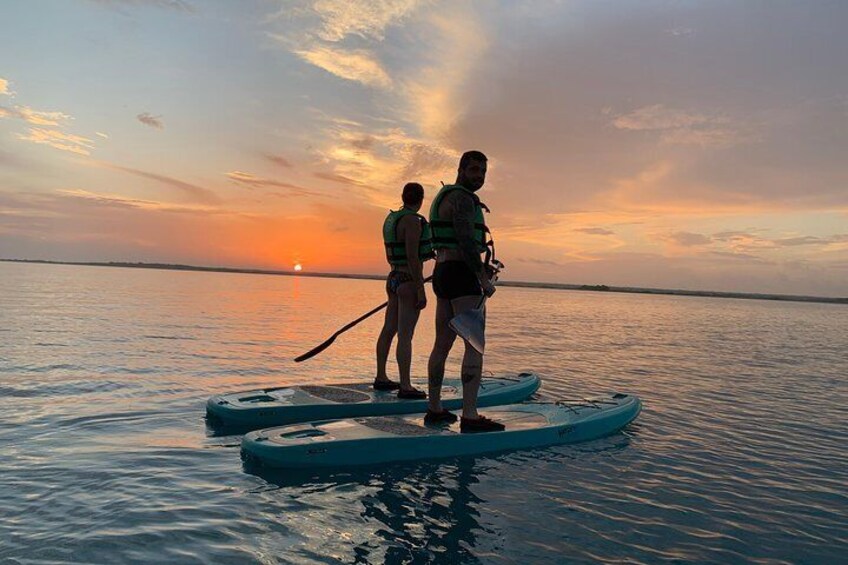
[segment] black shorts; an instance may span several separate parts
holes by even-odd
[[[413,280],[411,275],[402,271],[391,271],[387,277],[386,282],[386,291],[390,294],[396,294],[400,285]]]
[[[448,261],[435,264],[433,275],[433,289],[437,297],[450,300],[464,296],[481,296],[483,292],[477,277],[464,261]]]

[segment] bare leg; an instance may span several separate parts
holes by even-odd
[[[413,390],[410,380],[410,369],[412,353],[412,341],[414,332],[420,313],[416,306],[417,296],[415,284],[408,282],[400,285],[397,294],[397,337],[396,356],[399,370],[401,390]]]
[[[441,397],[441,390],[444,374],[446,361],[457,335],[450,329],[449,322],[454,315],[450,300],[437,297],[437,302],[435,318],[435,339],[434,346],[429,358],[428,367],[428,387],[429,409],[433,412],[442,412]]]
[[[477,400],[482,377],[483,355],[465,341],[465,350],[462,363],[461,376],[463,391],[463,418],[478,419],[477,406]],[[463,296],[451,301],[454,311],[457,315],[466,310],[477,308],[480,302],[480,296]]]
[[[387,360],[391,346],[392,341],[397,332],[398,326],[398,301],[397,296],[393,293],[387,291],[388,300],[383,327],[377,341],[376,348],[376,359],[377,367],[376,380],[380,381],[384,381],[388,380],[386,369]]]

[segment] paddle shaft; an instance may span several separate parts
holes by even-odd
[[[387,307],[388,302],[385,302],[344,326],[322,343],[309,351],[295,358],[294,361],[299,363],[315,356],[329,347],[335,340],[339,336],[374,314]],[[423,279],[425,283],[431,280],[432,276]]]

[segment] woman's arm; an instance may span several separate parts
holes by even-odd
[[[403,218],[401,221],[407,260],[411,277],[416,286],[418,298],[417,305],[420,309],[426,307],[426,295],[424,290],[423,265],[419,257],[419,245],[422,232],[422,225],[417,216],[410,215]]]

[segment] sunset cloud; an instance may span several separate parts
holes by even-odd
[[[164,129],[164,124],[161,120],[162,116],[154,116],[147,112],[136,115],[139,122],[150,127],[158,129]]]
[[[291,162],[287,159],[279,155],[263,154],[264,158],[269,161],[279,166],[286,168],[291,168],[292,166]]]
[[[804,236],[782,238],[774,240],[775,245],[783,247],[791,247],[811,245],[828,245],[848,242],[848,234],[836,234],[828,237]]]
[[[19,139],[39,144],[45,144],[57,149],[85,156],[90,155],[90,151],[94,146],[93,140],[80,136],[64,133],[60,131],[40,128],[31,128],[26,135],[18,134]]]
[[[639,108],[615,118],[611,123],[617,128],[622,130],[659,132],[663,142],[674,144],[691,144],[705,146],[712,145],[716,146],[729,145],[745,140],[741,131],[733,125],[728,118],[721,116],[710,116],[700,113],[665,107],[661,103]]]
[[[14,191],[53,195],[52,199],[30,198],[28,214],[67,215],[67,222],[26,225],[15,211],[15,226],[32,237],[0,240],[1,249],[33,249],[33,256],[62,255],[64,247],[40,243],[58,232],[65,241],[75,238],[72,216],[84,216],[96,228],[80,230],[79,238],[110,234],[89,251],[133,255],[136,241],[152,259],[227,257],[245,266],[277,261],[281,248],[340,271],[383,272],[378,228],[388,207],[397,207],[405,182],[421,182],[428,206],[442,181],[453,182],[460,153],[477,148],[489,156],[489,173],[481,197],[493,211],[488,218],[511,279],[647,286],[716,287],[848,295],[847,263],[848,155],[848,36],[842,30],[848,7],[838,3],[617,3],[614,9],[589,0],[563,2],[418,0],[285,0],[207,5],[193,0],[103,0],[61,3],[61,17],[45,19],[32,1],[6,13],[8,42],[22,56],[10,58],[0,70],[0,204]],[[356,245],[356,258],[320,250],[314,241],[339,229]],[[215,210],[172,218],[156,205]],[[64,37],[63,47],[42,58],[44,37]],[[162,114],[179,118],[179,128],[166,134]],[[150,72],[138,73],[128,61],[150,61]],[[67,72],[87,60],[84,81]],[[220,45],[207,44],[226,28],[232,31]],[[316,208],[344,195],[344,206]],[[192,241],[172,252],[168,240]],[[100,152],[108,166],[84,157]],[[214,58],[214,73],[198,60]],[[66,152],[61,154],[29,144],[38,143]],[[0,233],[13,216],[3,212]],[[37,20],[45,33],[28,33]],[[87,192],[53,194],[69,187]]]
[[[63,189],[55,192],[58,194],[73,198],[83,199],[108,206],[113,206],[151,210],[187,213],[215,213],[215,209],[204,207],[178,206],[170,203],[166,203],[150,200],[130,198],[119,194],[102,194],[80,189]],[[216,213],[224,213],[222,210]]]
[[[171,177],[157,173],[106,162],[93,162],[92,165],[108,169],[119,171],[142,178],[148,179],[169,187],[178,189],[182,194],[190,200],[209,205],[219,204],[221,200],[212,190],[202,187]]]
[[[711,238],[702,234],[682,231],[665,234],[662,239],[684,247],[700,246],[709,244],[712,242]]]
[[[320,172],[314,172],[313,176],[320,179],[342,184],[354,185],[358,185],[359,183],[353,179],[340,175],[332,173]]]
[[[94,2],[105,6],[120,7],[126,6],[135,7],[149,6],[163,8],[190,13],[195,11],[194,7],[188,2],[184,0],[91,0]]]
[[[297,55],[312,64],[340,78],[357,82],[370,86],[385,88],[391,87],[392,80],[372,53],[366,50],[343,50],[320,46],[316,46],[310,49],[296,51]]]
[[[727,258],[737,260],[765,262],[762,258],[756,255],[748,253],[737,252],[721,251],[710,251],[709,254],[716,257],[723,258]]]
[[[615,234],[615,232],[604,228],[594,227],[587,227],[585,228],[575,228],[574,231],[585,233],[593,235],[601,235],[606,236]]]
[[[35,110],[26,106],[16,106],[12,108],[0,107],[0,112],[7,117],[15,117],[23,120],[32,125],[49,126],[60,126],[72,119],[69,115],[56,111],[41,111]]]
[[[318,196],[325,196],[320,193],[309,190],[291,183],[269,179],[257,176],[250,173],[239,171],[233,171],[226,173],[227,178],[237,183],[251,188],[262,187],[273,187],[289,189],[287,195]]]
[[[407,104],[406,119],[417,126],[423,136],[433,141],[444,142],[451,134],[472,101],[470,94],[465,89],[472,86],[467,82],[474,67],[482,58],[490,44],[487,32],[479,21],[473,8],[463,4],[453,4],[449,13],[431,12],[427,20],[428,28],[433,30],[434,36],[424,57],[424,65],[405,81],[404,88]]]
[[[414,180],[430,186],[436,185],[439,177],[446,178],[441,173],[452,172],[456,165],[457,154],[437,145],[431,145],[420,139],[408,135],[400,128],[376,129],[334,121],[326,132],[328,139],[325,146],[318,151],[321,159],[332,167],[337,178],[352,179],[360,188],[360,193],[373,204],[382,207],[395,204],[399,190],[405,183]]]
[[[311,3],[312,10],[321,19],[321,24],[315,35],[326,41],[337,42],[350,35],[379,40],[383,39],[385,30],[390,26],[400,24],[420,6],[427,2],[419,0],[319,0]]]

